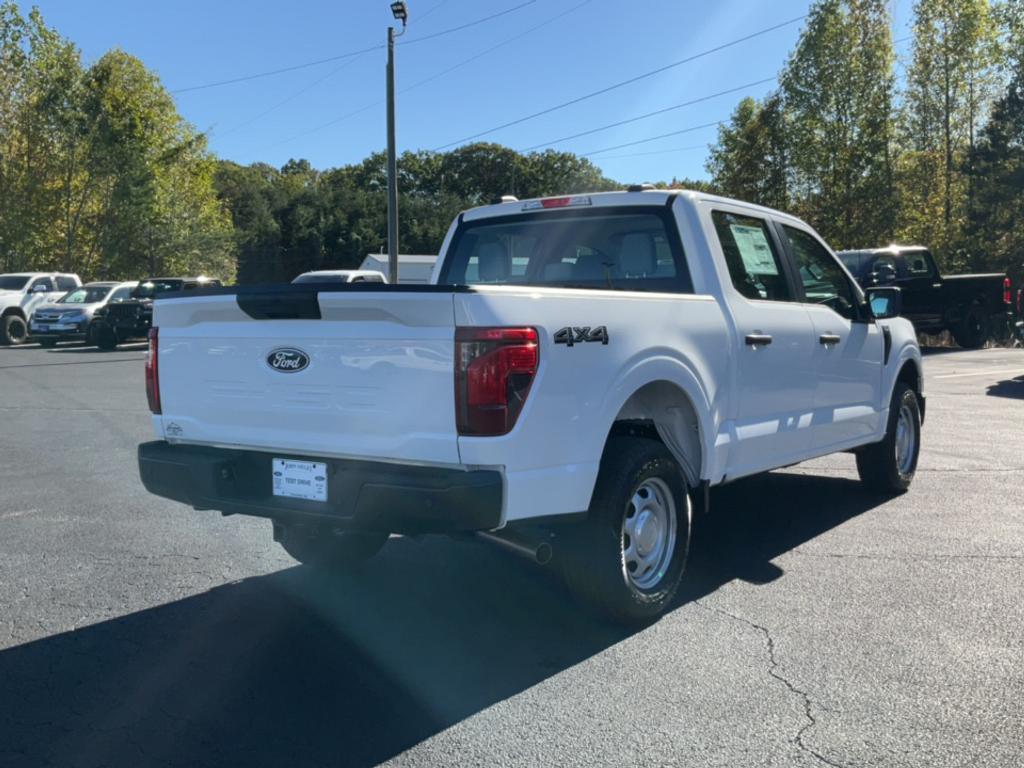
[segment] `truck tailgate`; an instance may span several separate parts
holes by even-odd
[[[287,452],[308,456],[333,456],[429,463],[459,463],[453,392],[453,297],[450,291],[332,290],[309,289],[215,294],[157,301],[153,325],[159,328],[159,377],[162,414],[160,421],[165,437],[186,442]]]

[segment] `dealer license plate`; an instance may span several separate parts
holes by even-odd
[[[325,463],[300,461],[275,457],[272,461],[272,484],[274,496],[294,498],[323,502],[327,501],[327,472]]]

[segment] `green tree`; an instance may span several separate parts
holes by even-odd
[[[787,119],[786,124],[790,143],[789,164],[793,174],[792,192],[796,209],[834,245],[841,247],[869,246],[889,239],[893,230],[892,140],[894,84],[892,43],[885,0],[819,0],[811,7],[806,27],[780,78]]]
[[[972,151],[968,165],[976,190],[967,210],[966,240],[972,255],[972,269],[1009,270],[1018,282],[1024,278],[1024,161],[1024,63],[1018,59],[1018,67],[1003,96],[993,107],[990,118]]]
[[[719,126],[717,142],[711,146],[706,167],[712,178],[713,185],[725,195],[778,209],[786,209],[790,206],[785,114],[779,94],[772,94],[763,103],[749,97],[742,100],[734,111],[728,124]]]
[[[903,149],[899,170],[902,223],[900,238],[931,245],[938,255],[954,267],[964,266],[962,233],[974,190],[970,165],[977,134],[990,106],[998,85],[998,37],[988,0],[918,0],[915,9],[913,57],[907,76],[907,88],[901,122]]]

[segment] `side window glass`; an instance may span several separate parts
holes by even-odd
[[[856,295],[846,275],[831,254],[811,234],[784,224],[783,228],[789,241],[804,290],[805,300],[809,303],[826,304],[843,317],[853,319],[856,314]]]
[[[724,253],[731,280],[736,290],[749,300],[792,301],[792,296],[766,221],[762,219],[720,211],[713,211],[712,216],[718,238]]]
[[[113,303],[122,302],[128,299],[132,290],[132,287],[123,287],[115,290],[108,301]]]
[[[895,259],[890,256],[879,256],[873,261],[870,272],[868,276],[872,285],[885,285],[893,283],[896,279],[897,275],[897,268]]]
[[[44,278],[40,278],[33,282],[32,289],[35,290],[37,286],[45,286],[47,292],[51,292],[55,290],[53,282],[48,276]]]
[[[56,279],[57,289],[63,291],[71,291],[78,287],[76,281],[70,277],[58,276]]]
[[[911,277],[927,277],[931,275],[931,269],[927,257],[922,253],[911,253],[906,255],[908,274]]]

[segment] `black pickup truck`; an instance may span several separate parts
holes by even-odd
[[[112,350],[120,343],[133,339],[146,339],[152,323],[153,302],[158,295],[175,291],[184,291],[221,286],[220,280],[204,277],[155,277],[143,280],[133,290],[128,300],[115,304],[111,304],[97,311],[89,330],[90,336],[101,349]]]
[[[912,321],[919,333],[937,334],[948,329],[959,346],[970,349],[982,347],[988,339],[1005,331],[1012,316],[1009,279],[1003,273],[941,276],[929,249],[918,246],[893,246],[885,248],[843,251],[837,254],[862,287],[894,286],[902,289],[903,316]]]

